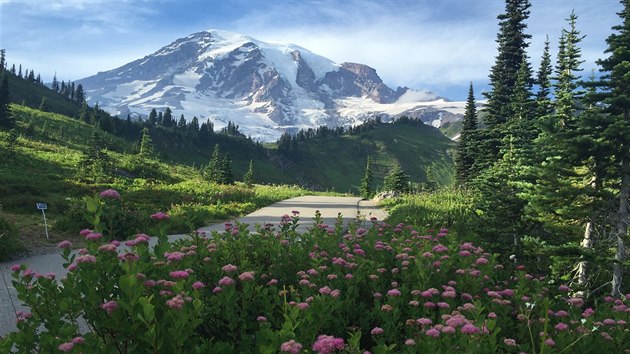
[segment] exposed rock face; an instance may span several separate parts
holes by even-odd
[[[210,119],[218,129],[233,120],[245,133],[263,140],[274,140],[283,132],[322,125],[335,126],[357,124],[376,115],[389,118],[409,113],[423,120],[422,112],[426,110],[427,102],[441,99],[432,93],[399,88],[395,91],[385,85],[374,69],[363,64],[351,63],[336,64],[299,46],[266,43],[249,37],[222,31],[204,31],[179,39],[152,54],[118,68],[79,80],[88,94],[88,100],[115,114],[146,116],[153,107],[160,110],[170,107],[176,115],[184,114],[189,120],[196,116],[201,120]],[[417,102],[424,109],[408,104],[411,96],[418,97]],[[402,96],[407,97],[403,106],[397,105]]]

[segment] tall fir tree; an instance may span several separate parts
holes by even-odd
[[[153,108],[150,112],[148,117],[147,124],[150,126],[155,126],[157,123],[157,116],[158,116],[157,112],[155,108]]]
[[[368,199],[372,198],[374,194],[373,181],[373,174],[371,168],[371,160],[369,155],[367,158],[367,162],[364,176],[360,183],[359,190],[360,196],[364,199]]]
[[[538,124],[541,130],[535,142],[535,149],[538,155],[533,169],[537,183],[531,184],[531,190],[527,192],[528,208],[528,213],[532,218],[545,223],[548,231],[552,234],[569,236],[573,231],[564,227],[580,220],[580,209],[575,202],[581,194],[578,187],[584,178],[584,169],[579,168],[579,162],[572,146],[577,136],[576,128],[579,105],[582,92],[579,88],[579,78],[578,74],[582,62],[579,44],[583,38],[576,28],[577,17],[573,12],[568,19],[569,29],[563,29],[560,37],[559,49],[553,86],[556,99],[553,104],[553,113],[546,116],[539,117]]]
[[[82,84],[78,84],[75,91],[74,95],[74,99],[77,103],[81,104],[86,101],[85,93],[83,88]]]
[[[218,182],[221,184],[233,184],[234,180],[233,181],[232,164],[231,157],[227,152],[221,155],[219,166],[219,171],[218,169],[219,175]]]
[[[51,88],[54,92],[58,93],[60,89],[60,86],[55,72],[54,76],[52,81]]]
[[[549,115],[553,112],[553,109],[550,97],[551,91],[551,76],[553,72],[551,61],[550,46],[549,38],[547,35],[543,51],[535,82],[538,88],[536,94],[536,115],[537,117]]]
[[[221,176],[220,168],[221,168],[222,155],[220,146],[217,142],[214,147],[208,166],[206,168],[205,173],[206,177],[210,182],[219,183]]]
[[[248,169],[243,178],[243,180],[244,184],[248,187],[251,187],[254,183],[254,171],[253,160],[250,160]]]
[[[400,193],[406,193],[410,192],[409,180],[409,176],[403,171],[399,165],[395,165],[385,177],[384,180],[384,190],[388,191],[392,191]]]
[[[477,158],[476,154],[477,150],[477,138],[478,120],[473,85],[471,81],[469,88],[462,128],[457,148],[456,171],[458,183],[463,186],[469,182],[475,175],[473,168]]]
[[[6,64],[7,66],[6,59],[6,50],[4,49],[0,49],[0,74],[4,72],[6,69]]]
[[[149,130],[146,126],[142,131],[142,137],[141,139],[139,155],[145,157],[152,157],[152,156],[154,152],[154,148],[151,136]]]
[[[526,21],[529,17],[531,4],[528,0],[506,0],[505,13],[498,16],[499,21],[499,31],[497,37],[498,53],[494,64],[489,75],[491,90],[484,93],[487,100],[485,107],[487,114],[485,118],[486,129],[483,133],[484,144],[480,146],[483,150],[479,154],[480,159],[479,164],[481,168],[487,168],[499,159],[499,153],[501,149],[503,133],[505,129],[505,124],[514,114],[512,102],[514,98],[512,94],[517,81],[518,73],[527,49],[531,35],[526,34],[525,30],[527,26]]]
[[[620,0],[623,9],[618,13],[622,23],[611,28],[614,32],[605,40],[608,46],[605,52],[609,57],[596,61],[603,74],[597,84],[600,91],[597,96],[604,105],[606,113],[610,115],[612,121],[605,130],[604,135],[616,149],[614,157],[617,167],[619,183],[617,197],[618,207],[616,213],[614,232],[614,239],[616,247],[612,281],[612,295],[616,297],[622,296],[622,287],[624,272],[623,262],[626,258],[626,246],[625,241],[628,236],[628,228],[630,224],[630,212],[629,208],[630,192],[630,44],[630,0]]]
[[[48,112],[49,110],[49,106],[47,101],[47,97],[43,96],[38,109],[43,112]]]
[[[171,107],[166,107],[166,108],[162,117],[162,126],[168,128],[173,126],[174,124],[174,122],[171,109],[169,108]]]
[[[8,130],[13,128],[15,124],[14,120],[12,116],[9,104],[10,103],[8,79],[6,73],[2,73],[0,76],[0,126]]]

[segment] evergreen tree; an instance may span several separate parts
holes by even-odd
[[[40,102],[39,110],[43,112],[48,112],[49,110],[48,102],[46,97],[42,97],[41,104]]]
[[[157,112],[155,108],[153,108],[150,112],[148,117],[147,124],[150,126],[155,126],[157,123]]]
[[[389,191],[393,191],[401,193],[407,193],[410,191],[409,182],[409,176],[405,174],[399,165],[395,165],[385,177],[384,180],[384,190]]]
[[[552,71],[549,36],[547,36],[545,41],[544,50],[542,55],[539,69],[537,73],[536,82],[538,89],[536,96],[536,116],[539,117],[549,115],[554,111],[549,97],[551,92],[551,79]]]
[[[6,73],[0,74],[0,126],[6,129],[10,129],[14,127],[15,123],[10,110],[9,103],[10,103],[9,94],[8,79]]]
[[[251,187],[253,185],[254,181],[254,173],[253,160],[250,160],[248,171],[245,174],[243,178],[243,181],[247,187]]]
[[[145,157],[152,157],[153,153],[154,153],[154,149],[152,141],[149,130],[146,126],[142,131],[142,137],[140,147],[139,155]]]
[[[74,99],[77,103],[81,104],[85,102],[86,100],[85,95],[82,84],[78,84],[75,91],[74,95]]]
[[[169,108],[171,107],[166,107],[166,108],[162,117],[162,126],[168,128],[173,126],[174,124],[174,122],[171,109]]]
[[[501,148],[501,139],[503,135],[504,125],[514,114],[512,102],[514,98],[512,93],[518,79],[518,72],[521,67],[526,50],[529,45],[528,40],[532,37],[524,32],[527,26],[525,22],[529,16],[530,0],[506,0],[505,13],[498,16],[499,21],[499,31],[497,36],[498,52],[495,63],[489,75],[491,90],[484,93],[487,99],[485,109],[488,113],[485,119],[486,130],[483,134],[484,144],[479,155],[480,159],[479,164],[481,168],[486,168],[499,159],[499,152]]]
[[[58,83],[57,77],[55,72],[52,82],[51,87],[51,88],[54,92],[58,93],[60,90],[59,81]]]
[[[221,155],[220,159],[219,168],[218,173],[219,171],[219,177],[218,182],[221,184],[231,184],[233,183],[232,162],[229,154],[226,153]]]
[[[28,81],[32,83],[35,82],[35,77],[34,72],[35,71],[31,70],[28,75],[27,78]]]
[[[6,59],[5,55],[6,53],[5,49],[0,49],[0,74],[4,72],[6,68]]]
[[[90,115],[90,111],[88,106],[86,102],[83,102],[81,106],[81,108],[79,112],[79,120],[89,124],[91,123]]]
[[[466,103],[462,129],[457,147],[456,172],[458,181],[460,185],[466,184],[471,178],[474,175],[473,168],[476,158],[477,141],[476,136],[478,123],[475,98],[472,82],[471,81],[469,88],[468,97]]]
[[[181,115],[177,124],[177,128],[181,130],[185,130],[185,129],[187,125],[186,118],[185,120],[184,114],[181,114]]]
[[[22,78],[22,66],[21,64],[19,65],[18,76],[20,78]]]
[[[371,163],[370,158],[368,155],[367,162],[364,176],[361,181],[359,189],[360,196],[364,199],[368,199],[372,198],[374,194],[373,181],[373,174],[371,168]]]
[[[611,124],[604,130],[604,135],[616,149],[614,157],[618,167],[619,182],[617,200],[619,204],[616,214],[615,237],[616,246],[615,261],[613,266],[612,295],[618,297],[622,296],[622,284],[624,272],[623,263],[626,257],[625,240],[628,236],[628,228],[630,224],[630,214],[628,202],[630,197],[630,44],[630,0],[620,0],[623,8],[618,14],[621,19],[622,23],[613,27],[613,33],[606,40],[608,46],[605,52],[609,57],[597,61],[603,74],[597,85],[601,91],[597,96],[604,105],[605,111],[611,118]]]
[[[15,64],[12,64],[10,71],[10,72],[12,75],[16,75],[16,69]]]
[[[220,147],[221,146],[217,143],[214,147],[209,163],[205,171],[206,178],[211,182],[218,183],[221,177],[220,168],[222,157]]]
[[[569,29],[563,29],[561,36],[557,61],[555,81],[553,85],[556,100],[553,104],[554,112],[549,115],[540,117],[538,121],[541,131],[535,141],[535,149],[538,153],[533,170],[536,182],[531,184],[531,190],[527,192],[528,208],[529,215],[535,219],[545,223],[549,231],[556,234],[567,233],[572,231],[559,229],[576,222],[580,215],[576,200],[581,194],[579,186],[584,179],[585,169],[580,168],[576,153],[572,146],[577,137],[576,130],[579,102],[582,93],[579,89],[578,78],[576,73],[580,71],[581,55],[579,45],[582,39],[576,27],[577,17],[573,12],[568,19]]]
[[[96,129],[93,133],[90,145],[87,152],[85,152],[80,164],[82,168],[83,175],[90,178],[95,179],[102,178],[107,171],[108,166],[110,163],[108,156],[103,151],[105,144],[100,134],[99,135]]]

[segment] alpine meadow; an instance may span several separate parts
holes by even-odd
[[[0,0],[7,48],[0,49],[0,273],[0,353],[455,353],[630,353],[630,281],[627,245],[630,239],[630,0],[584,1],[552,20],[566,3],[531,0],[504,0],[492,25],[493,44],[484,34],[488,20],[482,13],[498,4],[439,0],[432,4],[400,1],[296,2],[156,3],[59,0],[34,15],[32,4]],[[49,59],[76,63],[72,46],[77,38],[104,39],[143,33],[148,42],[178,32],[154,27],[166,13],[180,32],[212,20],[232,30],[252,30],[256,38],[225,30],[194,31],[139,59],[123,62],[148,48],[147,43],[126,44],[130,52],[103,56],[105,71],[89,60],[71,69],[84,79],[58,81],[57,68],[31,69],[46,42],[26,36],[21,44],[8,38],[13,29],[53,18],[49,39],[68,51],[63,58],[52,52]],[[342,54],[355,61],[370,54],[396,63],[376,69],[357,62],[336,62],[301,46],[309,44],[331,56]],[[596,51],[589,37],[588,19],[615,18]],[[445,69],[429,76],[409,69],[408,63],[434,65],[461,67],[466,78]],[[434,27],[449,35],[417,37],[418,48],[408,48],[410,22],[428,32]],[[331,199],[358,214],[327,217],[322,213]],[[80,32],[62,32],[72,15],[102,14],[81,22]],[[450,93],[459,89],[460,102],[414,85],[421,81]],[[446,42],[465,33],[469,38],[453,52]],[[491,65],[480,64],[486,47],[494,49]],[[275,40],[277,33],[305,44],[285,44]],[[541,32],[557,25],[554,34],[539,42]],[[407,57],[392,55],[404,45]],[[475,76],[482,66],[484,79]]]

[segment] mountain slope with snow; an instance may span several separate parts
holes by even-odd
[[[152,54],[113,70],[102,72],[76,82],[83,85],[90,103],[97,103],[112,114],[146,116],[151,109],[163,110],[168,106],[178,118],[182,113],[188,121],[195,116],[202,121],[211,120],[217,128],[221,128],[231,121],[240,126],[240,130],[253,138],[267,141],[277,139],[283,132],[324,125],[332,127],[358,124],[376,115],[385,121],[404,115],[416,118],[437,127],[447,122],[460,120],[464,102],[449,102],[428,91],[418,91],[400,87],[394,90],[385,85],[374,69],[362,64],[352,63],[337,64],[328,59],[295,45],[263,42],[250,37],[223,31],[212,30],[193,34],[175,41]]]

